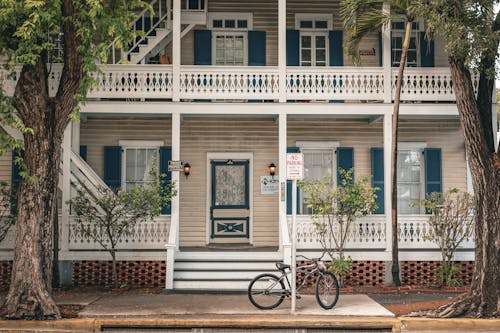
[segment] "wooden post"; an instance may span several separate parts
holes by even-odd
[[[392,137],[392,111],[389,105],[388,109],[384,115],[383,133],[384,137],[384,198],[384,211],[386,219],[386,237],[387,243],[386,248],[386,252],[391,253],[392,249],[391,235],[392,233],[392,220],[391,216],[392,198],[391,173],[392,171],[391,155]]]
[[[62,175],[62,182],[59,183],[62,184],[61,193],[62,191],[62,198],[61,227],[60,244],[61,242],[60,251],[64,252],[69,250],[69,246],[70,210],[70,206],[68,202],[71,198],[71,181],[70,183],[71,175],[71,148],[72,125],[73,124],[69,123],[64,133],[63,142],[62,167],[63,172]]]
[[[278,57],[279,79],[279,103],[285,103],[287,98],[286,95],[286,0],[278,0]]]
[[[290,238],[286,236],[289,235],[287,218],[286,191],[286,182],[287,184],[286,175],[287,131],[287,114],[283,112],[279,114],[279,139],[278,143],[279,147],[279,154],[278,158],[279,170],[279,215],[280,237],[280,246],[283,251],[283,259],[285,263],[290,264],[290,245]]]
[[[390,22],[382,28],[382,61],[384,72],[384,103],[392,103],[392,77],[391,48],[391,24]],[[384,3],[382,11],[386,14],[390,14],[390,3]]]
[[[172,88],[173,94],[172,101],[176,102],[180,101],[180,76],[181,54],[181,40],[180,36],[181,32],[181,5],[180,0],[173,0],[173,11],[172,34],[172,61],[173,75]]]

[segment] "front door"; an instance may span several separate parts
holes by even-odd
[[[211,191],[210,214],[210,243],[249,243],[250,237],[250,214],[249,179],[249,172],[250,160],[229,160],[211,160]]]

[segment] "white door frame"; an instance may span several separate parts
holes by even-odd
[[[253,152],[207,152],[206,167],[206,207],[206,244],[210,244],[210,225],[211,227],[210,211],[212,190],[212,183],[211,160],[248,160],[249,162],[249,226],[249,243],[253,245],[253,200],[254,196],[253,189]]]

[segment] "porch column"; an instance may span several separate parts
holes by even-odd
[[[59,182],[61,188],[60,189],[62,193],[62,207],[60,226],[61,230],[60,239],[60,251],[64,252],[69,250],[69,234],[70,212],[70,206],[68,202],[71,198],[71,185],[70,181],[71,163],[71,155],[72,123],[69,123],[65,130],[62,144],[63,150],[61,163],[62,165],[62,181]]]
[[[286,0],[278,0],[278,57],[279,79],[279,103],[286,103]]]
[[[386,252],[391,253],[392,251],[392,243],[391,239],[392,231],[392,219],[391,215],[392,197],[392,193],[391,174],[392,170],[391,157],[392,135],[392,111],[387,110],[384,116],[384,124],[383,128],[384,138],[384,205],[384,209],[386,220],[386,239],[387,243],[386,248]]]
[[[80,121],[72,121],[71,124],[71,147],[73,151],[74,152],[79,155],[80,151]]]
[[[384,103],[392,103],[392,74],[391,51],[391,34],[390,32],[391,28],[390,21],[387,25],[383,26],[382,31],[382,61],[384,72]],[[384,1],[383,8],[383,13],[389,15],[390,13],[390,4],[385,2]]]
[[[279,219],[280,241],[280,247],[283,252],[283,259],[285,263],[290,264],[291,246],[287,218],[286,189],[286,164],[287,142],[287,114],[282,111],[279,115],[279,138],[278,142],[279,146]]]
[[[171,174],[171,178],[174,185],[174,189],[177,193],[177,195],[171,199],[171,209],[170,224],[168,242],[166,245],[167,250],[166,263],[166,275],[165,286],[166,290],[172,290],[173,288],[174,265],[175,261],[175,255],[179,248],[179,224],[180,194],[180,188],[179,184],[180,178],[180,172],[173,171]],[[172,139],[171,137],[172,161],[180,161],[180,112],[172,112],[171,131]]]
[[[172,32],[172,69],[173,67],[172,88],[173,94],[172,101],[176,102],[180,101],[180,76],[181,54],[181,0],[173,0],[173,9]]]

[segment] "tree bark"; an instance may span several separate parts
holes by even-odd
[[[118,274],[117,270],[116,253],[116,252],[113,248],[110,252],[110,253],[112,257],[112,265],[113,273],[112,271],[113,280],[113,284],[115,289],[119,288]]]
[[[53,231],[52,226],[59,171],[60,153],[60,148],[62,140],[62,133],[56,131],[55,123],[57,110],[48,97],[46,67],[40,58],[35,66],[24,66],[14,96],[15,107],[24,123],[33,130],[33,134],[24,134],[24,161],[27,173],[31,178],[22,180],[18,196],[18,212],[16,228],[16,237],[12,275],[9,292],[6,298],[1,314],[7,318],[16,319],[26,318],[35,319],[48,319],[61,317],[51,296]]]
[[[399,261],[398,230],[398,217],[397,204],[398,200],[397,185],[397,163],[398,141],[398,129],[400,101],[402,85],[402,83],[409,45],[412,22],[413,21],[409,20],[406,22],[405,33],[405,38],[403,44],[403,48],[398,73],[398,77],[396,83],[396,87],[392,120],[392,134],[391,157],[392,168],[391,173],[392,195],[391,217],[392,233],[392,266],[391,270],[393,282],[395,286],[401,286],[400,276]]]
[[[476,101],[469,71],[462,60],[450,57],[449,61],[455,93],[465,141],[466,151],[468,155],[474,190],[476,211],[475,232],[475,270],[470,290],[453,303],[441,307],[436,310],[426,314],[437,317],[455,317],[462,316],[479,318],[500,316],[500,169],[495,167],[495,160],[499,158],[491,144],[492,132],[483,127],[491,127],[491,122],[487,125],[481,115],[487,110],[481,110],[481,105],[491,113],[491,104],[484,106],[480,100],[481,94]]]

